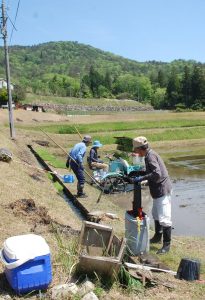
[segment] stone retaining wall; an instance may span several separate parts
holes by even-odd
[[[75,111],[87,112],[91,111],[102,112],[114,112],[133,111],[150,111],[154,110],[152,106],[151,105],[127,106],[120,105],[118,106],[113,106],[109,105],[103,106],[96,106],[76,105],[56,104],[44,103],[40,104],[48,111],[49,110],[56,111],[56,112]]]

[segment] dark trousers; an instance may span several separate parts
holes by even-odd
[[[76,177],[78,181],[77,188],[78,192],[82,192],[84,187],[85,179],[84,172],[75,162],[71,161],[70,164],[70,166]]]

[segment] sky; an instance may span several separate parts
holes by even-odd
[[[52,41],[76,41],[88,45],[131,59],[142,62],[152,60],[170,62],[176,59],[183,59],[187,60],[192,59],[201,62],[205,62],[205,0],[4,0],[8,16],[7,26],[8,30],[8,45],[25,45],[29,46]],[[15,25],[16,30],[12,31],[11,20]],[[15,20],[18,4],[19,6],[16,21]],[[0,38],[0,45],[3,46],[3,40]]]

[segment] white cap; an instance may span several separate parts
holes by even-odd
[[[133,150],[137,148],[139,148],[143,146],[148,145],[148,143],[147,138],[143,136],[140,136],[133,139]]]

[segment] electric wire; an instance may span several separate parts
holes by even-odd
[[[14,28],[17,32],[16,26],[15,28],[15,24],[17,19],[20,3],[20,0],[18,0],[18,1],[15,17],[14,21],[13,23],[9,17],[8,15],[8,17],[10,21],[12,25],[12,29],[10,39],[9,44],[11,44],[11,42],[13,34]]]

